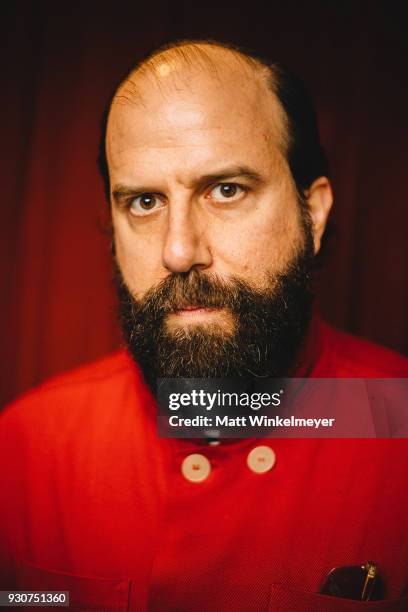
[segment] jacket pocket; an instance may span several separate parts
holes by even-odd
[[[23,563],[19,563],[16,569],[16,589],[27,590],[69,591],[69,608],[59,607],[46,608],[62,610],[66,609],[86,612],[90,610],[110,612],[127,612],[130,587],[130,580],[85,577],[46,569]]]
[[[300,612],[362,612],[366,610],[370,612],[407,612],[408,608],[408,597],[405,596],[397,599],[365,602],[300,591],[288,588],[280,584],[272,584],[268,610],[280,612],[283,611]]]

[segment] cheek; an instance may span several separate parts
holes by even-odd
[[[129,288],[136,297],[139,297],[155,284],[161,280],[160,269],[158,262],[160,262],[161,245],[159,237],[146,235],[136,235],[131,229],[119,221],[114,223],[114,228],[116,259],[122,273],[124,279]]]
[[[212,232],[214,243],[218,245],[214,250],[214,259],[219,261],[225,272],[261,283],[267,271],[272,273],[282,271],[294,255],[302,240],[302,234],[296,206],[287,202],[288,206],[276,207],[272,206],[264,207],[260,206],[253,214],[236,221],[233,225],[224,228],[217,234]]]

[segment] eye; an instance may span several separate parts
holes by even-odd
[[[210,190],[210,194],[211,198],[218,201],[224,202],[228,200],[235,200],[241,197],[245,190],[239,185],[235,183],[220,183]]]
[[[134,215],[139,216],[145,215],[159,208],[163,205],[162,201],[160,200],[158,196],[152,193],[145,193],[131,199],[128,204],[130,212]]]

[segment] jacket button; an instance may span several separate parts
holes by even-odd
[[[184,459],[182,463],[181,470],[183,475],[188,481],[193,482],[201,482],[207,479],[210,474],[211,470],[211,464],[205,456],[201,454],[191,454]]]
[[[252,449],[249,453],[247,457],[247,464],[250,470],[255,473],[260,474],[267,472],[272,469],[276,461],[276,456],[274,452],[270,447],[266,446],[259,446]]]

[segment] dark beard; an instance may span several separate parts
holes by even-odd
[[[157,378],[193,378],[284,377],[295,365],[295,358],[306,332],[312,311],[312,295],[309,288],[313,256],[313,251],[309,234],[304,248],[292,261],[283,274],[267,275],[267,289],[261,291],[240,279],[232,276],[227,282],[211,273],[201,272],[194,269],[186,273],[173,273],[152,289],[140,300],[136,300],[129,291],[117,266],[116,271],[122,330],[130,353],[141,368],[146,382],[155,395]],[[223,307],[233,322],[233,328],[217,323],[191,324],[170,329],[166,324],[166,316],[187,304],[208,307]]]

